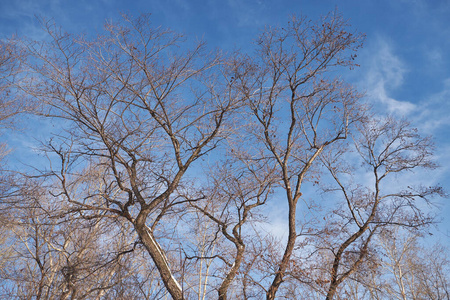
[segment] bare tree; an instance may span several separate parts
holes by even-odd
[[[28,65],[35,72],[37,85],[28,87],[28,93],[49,105],[47,115],[61,118],[71,124],[72,128],[63,135],[62,139],[72,140],[60,146],[51,144],[49,148],[59,156],[61,168],[52,173],[60,182],[62,190],[54,195],[66,198],[70,203],[78,207],[80,216],[87,218],[119,217],[130,221],[157,267],[167,289],[174,299],[183,299],[183,288],[175,277],[167,256],[170,247],[159,242],[155,233],[164,218],[186,202],[175,195],[192,163],[215,148],[227,134],[227,126],[225,122],[240,104],[242,96],[233,92],[226,78],[228,62],[218,56],[205,52],[203,43],[194,46],[192,50],[177,50],[183,40],[181,36],[167,30],[151,28],[147,15],[135,20],[125,17],[121,24],[106,24],[107,34],[93,41],[74,37],[62,32],[51,23],[43,23],[53,40],[48,43],[30,43],[26,45],[28,52],[38,63]],[[92,179],[105,182],[101,187],[90,188]]]
[[[152,25],[148,15],[135,19],[126,16],[119,22],[106,24],[104,34],[96,38],[69,35],[50,21],[40,20],[50,39],[44,42],[23,40],[15,45],[26,54],[21,61],[24,74],[17,90],[42,103],[40,114],[51,118],[58,126],[44,146],[50,166],[31,179],[40,178],[44,187],[36,202],[57,205],[53,207],[31,207],[16,231],[16,239],[23,246],[20,254],[28,271],[21,279],[29,281],[29,291],[63,298],[157,299],[170,296],[174,299],[207,299],[217,292],[219,299],[274,297],[328,299],[374,294],[367,284],[356,281],[356,274],[363,274],[368,281],[379,266],[373,245],[379,234],[397,226],[419,229],[433,221],[418,202],[443,193],[439,187],[391,186],[394,179],[402,183],[400,174],[420,168],[433,168],[430,139],[419,136],[406,122],[372,117],[358,92],[335,75],[339,69],[355,67],[355,51],[361,46],[364,36],[351,30],[345,20],[336,11],[315,22],[305,18],[294,18],[283,28],[266,28],[257,41],[255,54],[207,52],[204,42],[190,43],[181,35]],[[278,205],[286,207],[286,238],[266,229],[273,219],[271,209]],[[142,249],[151,257],[153,265],[143,264]],[[313,205],[324,199],[323,209],[314,210]],[[30,197],[22,193],[17,199]],[[321,192],[312,192],[317,185]]]
[[[275,269],[268,287],[264,287],[267,299],[273,299],[289,268],[297,239],[297,204],[302,195],[301,187],[304,181],[311,178],[310,171],[322,151],[331,145],[347,138],[350,127],[361,119],[365,109],[358,101],[360,97],[353,89],[340,81],[328,76],[328,72],[334,67],[353,65],[353,51],[359,47],[362,39],[361,35],[347,32],[347,23],[337,14],[331,14],[315,24],[304,18],[294,19],[284,28],[268,28],[257,41],[258,52],[256,57],[245,57],[237,60],[232,79],[238,89],[247,99],[242,121],[236,123],[240,128],[239,132],[228,139],[230,147],[227,154],[234,159],[224,161],[225,167],[219,171],[223,176],[216,180],[219,192],[216,196],[226,205],[215,212],[211,211],[218,208],[196,206],[218,225],[223,236],[235,245],[236,253],[233,260],[228,263],[230,269],[219,289],[219,299],[226,299],[226,290],[238,271],[245,253],[246,243],[242,235],[243,225],[248,222],[252,211],[267,203],[275,186],[283,188],[288,206],[288,239],[280,260],[272,262]],[[230,214],[230,205],[236,207],[236,211]]]
[[[327,294],[327,299],[332,299],[338,286],[360,267],[362,263],[373,255],[371,246],[374,236],[395,226],[417,229],[421,229],[432,223],[434,217],[426,213],[422,207],[426,207],[432,196],[443,195],[441,186],[427,187],[415,186],[408,181],[403,181],[401,175],[419,168],[433,169],[437,166],[432,162],[431,143],[430,138],[423,138],[403,120],[398,121],[390,117],[368,120],[359,126],[359,132],[355,132],[353,136],[357,156],[350,156],[351,148],[343,148],[339,151],[330,152],[322,154],[322,160],[335,182],[336,189],[331,188],[327,191],[339,191],[344,199],[329,217],[327,228],[323,233],[323,244],[319,247],[328,248],[332,254],[332,264]],[[357,164],[364,166],[364,170],[358,171]]]
[[[21,49],[17,47],[13,41],[9,40],[2,40],[0,43],[0,123],[3,128],[11,125],[12,118],[19,113],[24,111],[29,106],[21,100],[14,97],[14,89],[17,82],[19,80],[18,75],[21,69],[20,61],[24,54]]]
[[[24,59],[24,53],[16,44],[13,40],[2,39],[0,42],[0,137],[4,134],[6,130],[14,129],[18,128],[16,116],[32,109],[32,103],[28,103],[19,97],[16,97],[17,85],[23,77],[21,61]],[[8,209],[13,201],[10,200],[17,194],[16,175],[8,166],[7,159],[10,149],[6,141],[0,141],[0,213],[1,241],[0,270],[4,270],[14,260],[12,239],[13,235],[11,231],[12,225],[10,221],[11,220]]]
[[[421,237],[415,232],[401,232],[399,229],[383,233],[380,238],[380,243],[383,248],[384,255],[380,260],[380,264],[384,275],[389,282],[383,285],[383,290],[387,298],[398,299],[450,299],[449,282],[449,262],[446,255],[447,249],[441,245],[437,244],[430,246],[422,246],[420,242]],[[379,277],[379,282],[383,279]]]
[[[244,274],[249,273],[242,270],[242,266],[246,260],[251,260],[247,253],[246,248],[249,243],[255,236],[254,228],[250,226],[245,226],[255,222],[258,217],[252,212],[260,206],[265,205],[272,192],[272,185],[274,184],[273,167],[266,165],[266,161],[254,161],[251,166],[247,160],[246,164],[242,165],[243,161],[238,159],[235,163],[229,160],[225,161],[223,166],[214,170],[211,185],[211,191],[208,195],[207,201],[200,203],[191,203],[192,206],[201,212],[210,220],[214,223],[218,234],[222,235],[225,240],[222,244],[222,249],[216,250],[217,254],[214,257],[222,261],[222,270],[226,270],[218,287],[218,299],[227,299],[228,295],[228,290],[239,273]],[[229,243],[235,248],[234,253],[228,249],[227,243]],[[236,149],[232,152],[236,153]]]
[[[258,53],[257,68],[260,72],[251,87],[244,81],[241,88],[248,94],[248,108],[253,115],[254,121],[247,134],[255,138],[251,141],[257,144],[255,152],[259,159],[266,159],[276,166],[280,186],[284,189],[285,199],[288,205],[288,235],[287,242],[271,283],[267,290],[267,299],[274,299],[277,291],[284,280],[297,240],[297,205],[302,195],[302,184],[310,178],[311,170],[320,154],[329,146],[346,139],[353,123],[360,120],[365,108],[358,102],[360,95],[347,85],[329,75],[329,71],[336,67],[353,65],[353,52],[361,45],[362,35],[348,32],[348,25],[339,14],[330,14],[315,24],[305,18],[293,19],[285,28],[268,28],[258,40]]]
[[[422,245],[424,237],[419,230],[401,227],[392,227],[384,230],[374,238],[374,244],[378,247],[376,256],[370,258],[374,268],[360,267],[342,283],[335,295],[336,299],[372,299],[376,300],[387,299],[448,299],[448,270],[449,266],[446,254],[447,249],[438,244],[428,245]]]
[[[0,43],[0,135],[3,135],[5,129],[9,129],[15,125],[16,125],[15,118],[19,113],[24,112],[32,108],[31,103],[27,103],[19,97],[16,97],[17,84],[23,76],[21,72],[22,69],[20,61],[24,58],[24,54],[19,47],[18,48],[13,40],[2,40]],[[7,172],[4,159],[9,152],[9,150],[6,142],[0,142],[0,204],[9,197],[11,193],[12,181],[10,172]]]
[[[128,244],[124,236],[130,235],[130,230],[123,226],[115,226],[117,222],[106,219],[96,219],[89,222],[75,218],[66,212],[70,210],[65,201],[56,201],[48,196],[47,189],[28,182],[17,197],[14,207],[10,207],[7,215],[12,222],[7,226],[11,233],[7,245],[2,245],[2,249],[9,247],[12,259],[7,266],[1,267],[2,289],[2,298],[7,297],[11,299],[29,299],[33,297],[39,299],[141,299],[150,294],[142,290],[148,283],[141,284],[133,278],[140,273],[139,256],[135,255],[140,252],[142,247],[136,244]],[[149,268],[145,270],[149,276],[157,274]],[[130,253],[136,254],[131,258]]]

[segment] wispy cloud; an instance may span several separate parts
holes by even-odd
[[[445,136],[448,140],[448,136],[450,125],[450,119],[449,115],[450,109],[450,78],[448,78],[443,81],[443,86],[442,90],[436,93],[432,94],[423,100],[420,110],[414,118],[414,122],[421,125],[420,126],[424,133],[436,135],[439,134],[445,134]]]
[[[410,102],[394,99],[389,92],[401,86],[404,80],[404,74],[408,71],[405,65],[401,60],[394,52],[392,47],[389,42],[379,36],[369,49],[363,54],[365,62],[368,67],[367,72],[363,79],[362,85],[366,91],[373,104],[379,103],[383,105],[386,110],[390,113],[401,115],[407,115],[416,109],[416,105]]]
[[[412,118],[413,125],[417,127],[421,133],[433,136],[435,144],[434,157],[436,162],[442,166],[439,169],[435,170],[432,175],[428,179],[441,184],[447,185],[447,192],[450,192],[448,186],[448,180],[450,172],[450,164],[448,163],[450,160],[450,119],[449,115],[450,109],[450,78],[446,78],[443,82],[441,91],[432,94],[421,101],[420,108]]]
[[[235,15],[237,22],[238,27],[249,27],[247,26],[256,27],[260,27],[265,24],[265,20],[260,15],[265,15],[261,13],[265,7],[265,5],[261,0],[248,1],[228,0],[227,3],[231,10]]]

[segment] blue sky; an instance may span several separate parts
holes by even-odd
[[[301,14],[313,19],[336,9],[349,21],[353,28],[368,35],[364,46],[358,53],[358,62],[361,66],[345,76],[362,91],[377,110],[390,113],[398,117],[405,116],[423,133],[434,135],[436,144],[436,157],[441,166],[438,170],[423,175],[424,184],[439,183],[450,191],[450,21],[450,0],[378,0],[341,1],[323,0],[319,1],[257,0],[211,0],[207,1],[193,0],[139,0],[135,1],[103,0],[0,0],[0,38],[6,38],[13,34],[24,35],[38,39],[43,37],[43,33],[38,27],[35,15],[53,18],[68,31],[91,33],[100,32],[105,19],[117,19],[122,11],[137,16],[141,13],[151,13],[154,25],[168,27],[192,37],[204,38],[211,47],[218,47],[229,50],[236,48],[245,49],[251,47],[251,42],[266,25],[280,25],[285,23],[292,14]],[[450,233],[450,203],[442,200],[442,215],[444,221],[436,235],[448,240],[444,233]],[[30,146],[29,137],[38,135],[40,128],[35,128],[16,136],[14,145]]]

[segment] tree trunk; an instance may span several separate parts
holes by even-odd
[[[332,300],[336,292],[337,286],[339,285],[335,284],[332,284],[334,285],[330,285],[326,298],[326,300]]]
[[[227,292],[230,285],[234,279],[238,271],[244,255],[245,248],[243,245],[239,245],[238,247],[237,245],[237,252],[235,260],[231,268],[226,277],[219,288],[218,292],[219,298],[218,296],[218,300],[226,300],[227,298]]]
[[[141,224],[136,220],[135,228],[141,240],[148,252],[152,258],[159,272],[165,286],[168,291],[174,300],[184,300],[183,292],[180,285],[173,276],[167,260],[166,256],[160,246],[155,240],[150,228],[145,225],[145,223]]]
[[[279,287],[283,281],[283,277],[286,270],[289,264],[290,259],[294,248],[297,236],[296,231],[295,222],[296,206],[296,202],[290,200],[289,207],[289,234],[287,243],[284,254],[277,273],[269,289],[266,294],[266,300],[274,300],[277,291]]]

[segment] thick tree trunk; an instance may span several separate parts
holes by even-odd
[[[242,245],[241,245],[237,247],[237,252],[235,260],[226,277],[223,281],[220,287],[219,286],[218,295],[219,295],[218,300],[227,300],[227,292],[230,285],[234,279],[240,267],[240,265],[242,261],[245,249],[246,248]]]
[[[326,298],[326,300],[332,300],[336,292],[337,286],[337,284],[333,284],[335,285],[330,285]]]
[[[286,270],[289,264],[290,259],[294,248],[297,236],[296,232],[295,221],[296,207],[296,203],[292,202],[289,205],[289,232],[288,239],[284,254],[281,263],[279,264],[279,268],[273,281],[269,289],[266,294],[266,300],[274,300],[276,295],[277,290],[283,281],[283,277]]]
[[[148,252],[152,258],[159,272],[165,286],[168,291],[174,300],[184,300],[183,292],[181,286],[173,276],[167,260],[166,256],[160,246],[155,239],[150,228],[148,228],[145,224],[140,224],[136,221],[135,228],[141,240]]]

